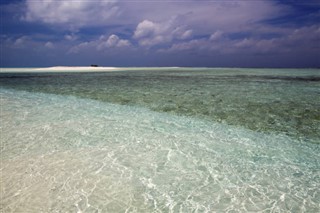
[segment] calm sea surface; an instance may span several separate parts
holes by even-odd
[[[320,212],[320,69],[211,69],[205,68],[135,69],[112,72],[32,73],[25,69],[2,69],[0,73],[0,93],[1,101],[0,122],[1,138],[0,211],[9,212],[239,212]]]

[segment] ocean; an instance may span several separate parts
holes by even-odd
[[[255,69],[233,68],[125,68],[119,71],[99,72],[36,72],[26,69],[2,69],[0,73],[0,89],[1,105],[0,118],[1,138],[0,211],[7,212],[320,212],[320,69]]]

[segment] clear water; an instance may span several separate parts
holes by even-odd
[[[185,69],[181,70],[126,71],[105,73],[0,73],[1,114],[1,162],[0,185],[1,194],[0,209],[4,212],[225,212],[320,212],[320,148],[319,123],[320,95],[319,70],[295,70]]]

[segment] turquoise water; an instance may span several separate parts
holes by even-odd
[[[0,210],[6,212],[228,212],[320,212],[320,148],[319,143],[320,75],[319,70],[207,69],[156,70],[148,71],[142,70],[101,73],[0,73],[1,115],[1,170],[0,187],[1,193]]]

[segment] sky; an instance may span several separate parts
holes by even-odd
[[[102,66],[117,66],[121,67],[136,66],[238,67],[320,67],[320,0],[121,0],[1,0],[0,4],[1,10],[1,48],[0,67],[84,66],[95,64]]]

